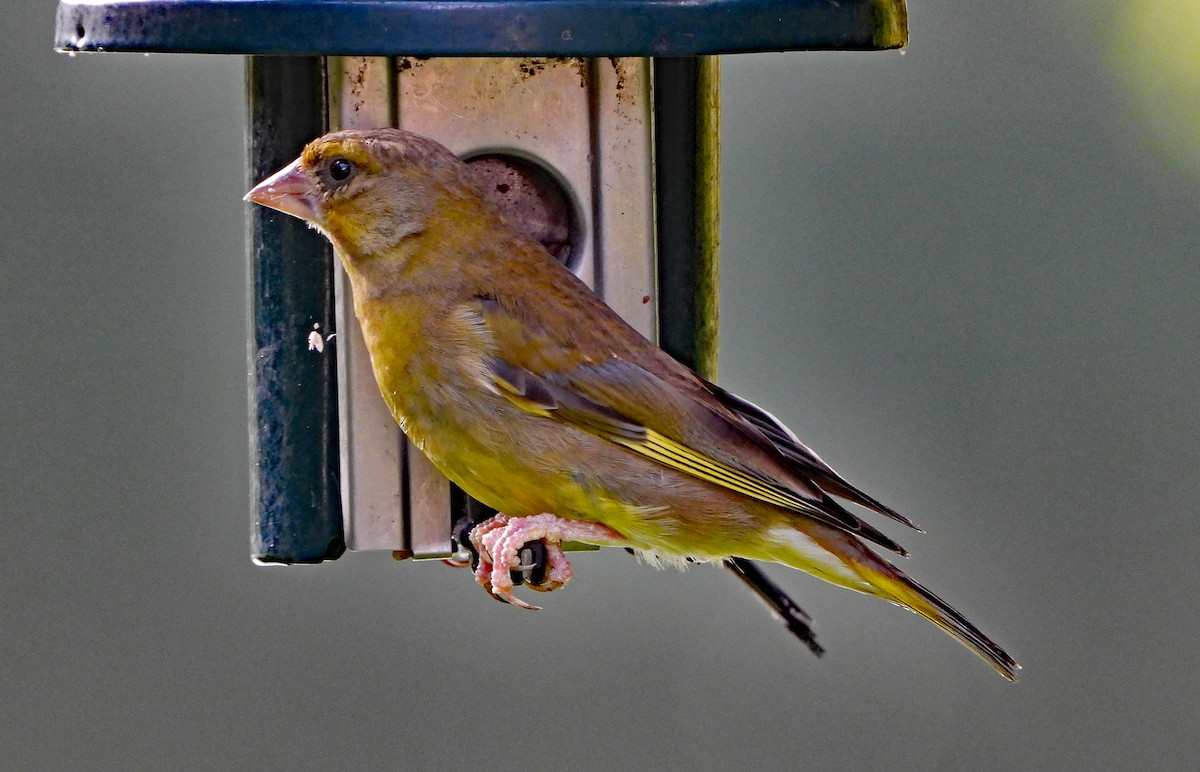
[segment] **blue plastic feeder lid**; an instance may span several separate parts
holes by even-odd
[[[59,50],[283,55],[550,56],[675,56],[785,50],[876,50],[902,47],[907,42],[906,0],[62,0],[58,8],[55,45]]]

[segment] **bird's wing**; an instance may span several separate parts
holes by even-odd
[[[841,480],[809,450],[803,475],[792,470],[797,466],[750,417],[757,417],[777,434],[787,431],[778,422],[766,423],[767,412],[754,408],[748,417],[724,404],[708,384],[640,338],[619,341],[620,353],[611,347],[602,358],[596,350],[580,352],[580,340],[561,330],[551,331],[532,317],[507,309],[493,298],[476,298],[473,310],[490,332],[495,347],[485,362],[496,387],[514,404],[528,412],[573,425],[660,464],[868,540],[903,556],[908,553],[891,539],[844,508],[813,482],[809,468]],[[726,401],[733,396],[718,390]]]

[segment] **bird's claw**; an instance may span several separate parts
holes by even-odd
[[[537,610],[541,607],[526,603],[513,595],[514,584],[522,580],[522,575],[540,563],[534,558],[522,560],[522,553],[530,543],[540,543],[545,549],[545,572],[543,577],[526,577],[525,582],[534,591],[547,592],[562,588],[572,580],[573,572],[560,543],[567,540],[577,540],[603,544],[625,543],[623,537],[611,529],[595,523],[560,519],[548,513],[529,517],[515,517],[499,514],[471,529],[469,537],[480,558],[475,571],[476,580],[496,599],[524,609]]]

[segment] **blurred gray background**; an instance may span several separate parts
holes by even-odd
[[[457,768],[538,769],[1133,769],[1191,767],[1200,751],[1197,547],[1200,290],[1200,108],[1200,13],[1190,1],[1084,3],[911,1],[911,47],[901,53],[752,55],[724,60],[722,383],[773,410],[840,471],[924,525],[927,536],[896,533],[915,554],[904,567],[968,615],[1026,666],[1013,686],[915,615],[784,569],[772,572],[812,614],[828,655],[813,659],[736,583],[713,567],[659,573],[616,551],[577,558],[577,583],[531,615],[494,603],[461,571],[358,554],[319,568],[255,568],[248,556],[242,59],[52,54],[53,0],[10,0],[1,16],[4,170],[0,278],[3,300],[0,473],[5,541],[0,578],[0,767],[15,769]]]

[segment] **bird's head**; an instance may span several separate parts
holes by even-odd
[[[399,129],[376,129],[367,131],[349,130],[330,133],[311,142],[296,161],[255,186],[244,199],[300,218],[326,235],[345,260],[366,260],[392,251],[406,239],[426,231],[438,208],[461,201],[476,203],[483,201],[468,167],[439,143]]]

